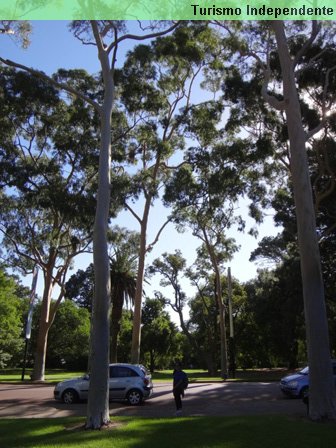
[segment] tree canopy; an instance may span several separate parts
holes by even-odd
[[[123,21],[73,21],[70,29],[82,43],[96,46],[101,72],[92,77],[82,70],[60,70],[51,76],[1,57],[0,76],[0,184],[2,255],[8,263],[26,273],[39,264],[44,274],[44,289],[37,342],[36,378],[42,378],[48,333],[66,291],[88,306],[85,295],[93,293],[90,352],[92,377],[86,427],[97,428],[108,423],[108,375],[111,297],[119,301],[117,318],[113,319],[113,332],[122,320],[127,328],[120,337],[128,339],[130,331],[129,318],[134,320],[130,361],[139,363],[141,327],[144,323],[144,355],[153,369],[159,358],[163,359],[177,331],[163,311],[162,303],[168,303],[165,292],[158,291],[156,299],[142,306],[146,257],[171,222],[180,230],[189,229],[201,242],[194,266],[187,269],[184,251],[166,252],[154,261],[148,272],[161,274],[161,287],[173,286],[174,299],[170,304],[177,312],[184,335],[192,350],[199,346],[203,354],[208,353],[214,370],[220,352],[222,377],[227,375],[227,314],[225,270],[239,244],[230,237],[230,230],[246,231],[246,223],[238,208],[243,198],[256,225],[247,230],[257,237],[258,226],[271,206],[275,212],[274,223],[280,227],[277,237],[263,239],[250,258],[272,261],[272,266],[245,285],[234,284],[233,321],[237,328],[237,361],[249,365],[255,356],[261,364],[273,365],[280,362],[295,367],[306,347],[311,373],[310,417],[316,420],[335,417],[336,402],[331,383],[329,333],[334,331],[335,212],[335,71],[334,24],[301,21],[245,22],[153,22],[138,34],[131,34]],[[124,207],[139,224],[139,239],[125,233],[122,248],[111,256],[108,243],[110,223]],[[94,288],[80,275],[87,283],[74,294],[74,281],[65,288],[66,278],[75,256],[89,248],[92,242]],[[167,215],[155,224],[157,228],[153,241],[148,241],[148,228],[152,225],[150,211],[161,201],[167,208]],[[183,275],[197,288],[194,296],[187,294],[179,280]],[[134,298],[134,309],[127,313],[120,304],[125,297]],[[120,43],[130,42],[130,49],[118,63]],[[4,312],[13,318],[13,328],[19,328],[13,308],[4,306]],[[191,317],[186,321],[183,312],[189,301]],[[162,332],[162,340],[159,348],[153,335]],[[58,297],[52,300],[53,287],[61,288]],[[248,333],[258,342],[260,347],[252,346]],[[7,32],[13,24],[3,23],[3,32]],[[219,330],[220,348],[215,342]],[[145,328],[146,319],[153,326]],[[138,276],[134,285],[134,268]]]

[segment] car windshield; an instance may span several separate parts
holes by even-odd
[[[299,373],[304,375],[308,375],[309,371],[309,367],[307,365],[306,367],[299,372]]]

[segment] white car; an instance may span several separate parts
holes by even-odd
[[[144,366],[131,364],[119,363],[109,365],[109,396],[110,400],[127,400],[130,405],[140,405],[142,401],[151,397],[153,393],[153,385],[151,377]],[[89,374],[82,377],[66,380],[57,384],[54,390],[54,399],[62,401],[67,404],[71,404],[81,400],[87,400],[90,380]]]

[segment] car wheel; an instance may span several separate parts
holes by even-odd
[[[300,398],[302,398],[302,399],[306,397],[307,396],[309,391],[309,388],[310,387],[306,386],[302,388],[300,392]]]
[[[68,389],[64,391],[62,397],[63,402],[67,404],[71,404],[76,403],[79,399],[78,394],[75,390],[71,389]]]
[[[134,406],[136,405],[140,405],[142,401],[143,397],[142,393],[139,390],[133,389],[129,391],[126,398],[127,398],[129,404]]]

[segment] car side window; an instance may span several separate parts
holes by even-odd
[[[117,378],[126,377],[135,377],[139,375],[134,371],[134,370],[127,367],[119,366],[112,366],[114,367],[110,367],[110,377],[112,378],[119,377]]]

